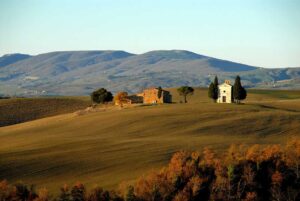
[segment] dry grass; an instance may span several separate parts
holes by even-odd
[[[300,99],[284,100],[273,95],[265,94],[249,93],[248,101],[245,105],[223,104],[214,104],[208,99],[206,90],[198,89],[187,104],[171,104],[152,106],[142,106],[125,109],[114,109],[80,115],[68,114],[51,117],[16,125],[0,128],[0,179],[5,178],[12,182],[21,180],[50,188],[51,191],[57,192],[59,186],[65,183],[71,184],[79,180],[89,186],[96,184],[109,188],[113,188],[120,182],[124,180],[132,180],[150,170],[159,168],[167,163],[173,153],[179,150],[196,150],[208,146],[221,151],[227,148],[232,143],[258,144],[283,143],[291,136],[300,136]],[[175,102],[179,102],[179,97],[173,92]],[[296,96],[300,92],[295,90]]]

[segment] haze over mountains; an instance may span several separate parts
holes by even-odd
[[[114,92],[121,91],[126,91],[134,93],[151,86],[174,87],[183,85],[200,86],[207,86],[216,74],[219,76],[220,80],[229,79],[233,82],[236,75],[241,75],[244,86],[259,88],[300,88],[300,68],[261,68],[205,56],[182,50],[171,50],[167,51],[153,51],[142,54],[133,54],[123,51],[72,51],[52,52],[34,56],[18,54],[6,55],[0,58],[0,94],[29,96],[34,95],[83,95],[90,94],[94,89],[102,87],[106,88]]]

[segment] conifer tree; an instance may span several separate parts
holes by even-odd
[[[233,98],[235,103],[239,104],[241,100],[244,100],[246,98],[247,94],[246,90],[242,87],[241,83],[240,79],[241,80],[239,76],[237,76],[235,80],[235,82],[233,88]]]
[[[209,86],[208,92],[208,96],[209,98],[214,100],[215,102],[215,97],[214,99],[215,95],[215,89],[214,84],[212,81],[211,84]]]
[[[160,99],[162,95],[162,87],[160,85],[158,88],[158,98]]]
[[[208,93],[208,97],[214,100],[215,103],[218,98],[218,87],[219,83],[218,85],[218,79],[216,75],[214,81],[214,82],[211,83],[209,87]]]
[[[214,86],[217,87],[218,87],[219,83],[218,82],[218,77],[216,75],[214,81]]]

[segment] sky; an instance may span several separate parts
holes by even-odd
[[[300,0],[294,0],[0,0],[0,55],[14,53],[24,53],[34,55],[53,51],[76,50],[123,50],[138,54],[153,50],[162,50],[179,49],[192,51],[199,54],[262,67],[300,67]]]

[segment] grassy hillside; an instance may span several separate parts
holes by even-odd
[[[148,171],[159,168],[166,164],[173,153],[179,150],[197,150],[207,146],[222,151],[232,143],[260,144],[275,143],[283,143],[291,136],[300,136],[300,96],[299,91],[289,92],[294,99],[285,99],[271,93],[249,92],[247,103],[243,105],[225,104],[213,104],[207,97],[206,90],[198,89],[187,104],[170,104],[154,106],[142,106],[124,109],[113,108],[83,115],[69,114],[46,118],[21,124],[0,128],[0,179],[5,178],[12,182],[20,180],[47,187],[52,191],[57,191],[59,185],[66,183],[70,184],[79,180],[89,186],[99,185],[108,188],[113,188],[120,182],[124,180],[132,180]],[[173,92],[174,100],[178,101],[179,97]]]
[[[28,121],[61,114],[73,112],[77,110],[85,108],[91,104],[88,98],[74,98],[70,97],[68,98],[22,98],[4,99],[0,99],[0,127]]]

